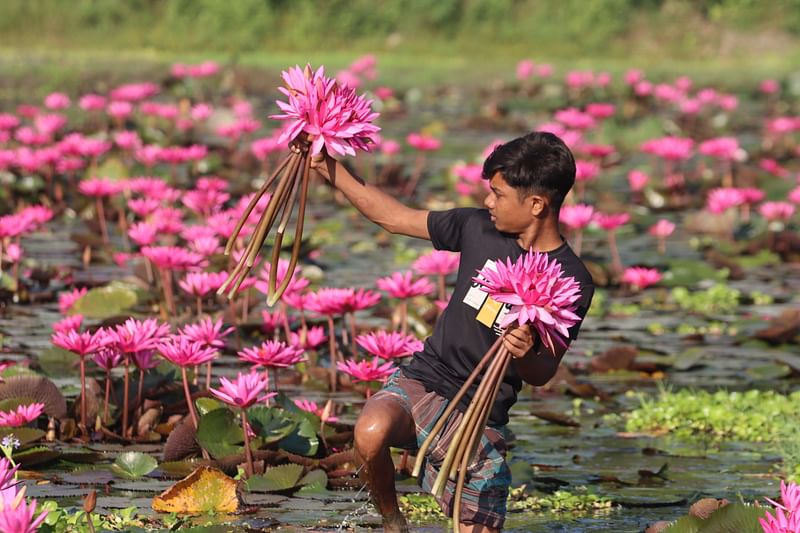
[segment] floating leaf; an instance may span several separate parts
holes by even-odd
[[[159,466],[160,471],[166,476],[174,478],[187,476],[198,467],[197,460],[184,460],[180,461],[168,461],[162,462]]]
[[[237,482],[219,470],[206,466],[202,466],[153,499],[153,509],[157,512],[185,514],[222,513],[232,513],[237,511],[239,506],[239,498],[237,492]]]
[[[724,268],[717,269],[702,260],[682,259],[673,259],[668,262],[669,266],[668,271],[664,273],[661,285],[667,287],[677,287],[681,286],[686,287],[693,286],[703,280],[711,280],[724,281],[728,276],[728,270]]]
[[[248,479],[246,483],[249,490],[253,492],[275,492],[288,490],[298,486],[304,470],[302,465],[290,463],[267,469],[263,475],[254,476]]]
[[[111,466],[111,470],[118,476],[129,479],[137,479],[148,474],[157,468],[158,464],[155,458],[149,455],[139,452],[126,452],[119,455]]]
[[[282,409],[278,408],[259,405],[253,407],[248,410],[248,420],[253,430],[262,441],[265,444],[276,442],[288,436],[296,429],[298,422],[291,416]]]
[[[195,404],[197,408],[198,415],[202,416],[216,409],[225,408],[225,404],[222,402],[213,398],[202,397],[195,400]]]
[[[16,410],[17,407],[24,405],[29,405],[35,403],[34,399],[27,397],[18,397],[14,398],[11,398],[0,400],[0,411],[6,412]]]
[[[57,459],[61,456],[61,453],[55,450],[50,449],[45,446],[37,446],[13,454],[13,460],[18,463],[26,467],[37,465],[53,461]]]
[[[328,477],[325,471],[321,469],[316,469],[307,473],[298,483],[301,487],[298,492],[298,494],[319,494],[327,492]]]
[[[19,427],[15,428],[7,427],[2,427],[0,430],[0,439],[13,434],[20,442],[21,446],[35,442],[39,440],[45,436],[45,432],[39,429],[26,427]]]
[[[746,374],[752,379],[762,381],[774,380],[786,377],[791,374],[792,370],[789,366],[782,364],[769,363],[767,364],[751,367],[746,370]]]
[[[96,319],[103,319],[120,314],[136,305],[138,299],[135,290],[126,284],[113,282],[106,286],[91,289],[86,294],[76,301],[71,310],[72,314],[82,314],[85,318]]]
[[[293,453],[306,456],[312,456],[316,455],[319,445],[319,439],[316,432],[316,428],[307,418],[302,417],[292,433],[279,441],[278,445],[280,449]]]
[[[234,413],[226,408],[213,410],[199,418],[196,440],[210,455],[216,459],[237,454],[243,453],[243,442],[244,438],[241,427],[237,421]]]
[[[77,375],[79,367],[77,366],[78,358],[75,354],[64,349],[54,346],[52,346],[39,353],[37,357],[38,363],[42,370],[49,376],[64,376]]]

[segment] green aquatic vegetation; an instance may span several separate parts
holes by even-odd
[[[609,307],[608,313],[613,316],[633,316],[639,314],[641,309],[639,305],[634,303],[613,302]]]
[[[739,304],[741,293],[736,289],[718,283],[703,291],[691,292],[686,287],[675,287],[670,294],[671,299],[684,311],[703,314],[728,313],[733,313]]]
[[[723,335],[734,336],[738,334],[738,329],[736,326],[728,325],[722,322],[713,321],[703,325],[683,324],[679,324],[676,329],[675,332],[680,335],[693,335],[697,334],[719,336]]]
[[[89,531],[87,519],[87,513],[83,510],[76,510],[60,507],[56,501],[49,500],[42,503],[41,507],[37,506],[37,511],[40,509],[49,511],[44,522],[39,529],[39,533],[68,533]],[[96,513],[91,514],[92,521],[95,531],[128,531],[134,528],[142,528],[147,526],[144,520],[136,514],[138,509],[134,506],[123,509],[117,510],[107,515]]]
[[[605,315],[606,311],[608,297],[606,291],[599,289],[595,291],[589,310],[587,311],[587,315],[591,317],[597,317],[601,318]]]
[[[547,511],[557,513],[585,514],[610,511],[614,505],[612,500],[588,491],[586,487],[582,486],[575,487],[574,491],[558,490],[551,494],[528,492],[526,485],[511,489],[508,497],[507,506],[509,512],[534,511]],[[434,521],[447,519],[433,496],[429,494],[406,494],[399,497],[400,508],[409,521],[417,523]]]
[[[715,392],[695,391],[686,389],[675,392],[663,388],[654,399],[639,394],[641,406],[624,415],[626,432],[667,432],[681,438],[696,438],[701,437],[719,440],[731,439],[752,442],[778,443],[784,427],[800,419],[800,390],[786,396],[770,391],[751,390],[743,392],[719,391]]]
[[[752,301],[754,305],[771,305],[774,301],[774,297],[771,295],[763,293],[759,291],[753,291],[749,293],[749,297]]]

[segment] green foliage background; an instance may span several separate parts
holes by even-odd
[[[718,33],[699,31],[704,26],[723,27],[735,32],[775,31],[791,37],[800,36],[800,0],[386,0],[182,0],[4,0],[0,5],[0,47],[56,47],[137,48],[174,51],[200,50],[233,53],[272,50],[304,51],[399,46],[420,50],[481,50],[502,48],[568,57],[582,54],[623,56],[636,51],[630,44],[645,41],[667,55],[698,55],[714,49]]]

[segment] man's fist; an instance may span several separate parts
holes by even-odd
[[[503,346],[510,352],[513,357],[518,358],[524,357],[532,348],[536,342],[528,324],[523,325],[517,325],[508,330],[503,341]]]

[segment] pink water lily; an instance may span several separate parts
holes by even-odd
[[[4,533],[35,533],[44,521],[49,512],[43,510],[40,514],[36,515],[37,500],[33,498],[29,503],[25,499],[26,488],[23,486],[18,492],[15,485],[10,484],[6,486],[0,486],[0,530]]]
[[[591,205],[583,204],[573,204],[562,206],[559,212],[559,221],[574,231],[574,239],[572,243],[572,247],[576,255],[580,256],[582,250],[583,230],[590,224],[594,217],[595,211]]]
[[[663,276],[658,270],[650,268],[638,267],[630,267],[625,269],[621,278],[621,281],[628,284],[635,289],[640,290],[644,289],[659,282]]]
[[[267,383],[262,374],[252,371],[248,373],[238,373],[235,379],[231,381],[224,377],[220,377],[220,389],[211,388],[209,392],[215,397],[230,405],[242,408],[246,408],[251,406],[258,402],[262,402],[266,400],[268,396],[259,396],[267,387]]]
[[[41,403],[33,403],[29,405],[18,405],[15,410],[7,411],[0,411],[0,427],[17,427],[24,426],[37,419],[44,411],[45,404]]]
[[[286,86],[278,89],[288,98],[288,102],[277,100],[277,104],[283,113],[270,117],[288,121],[288,126],[277,140],[282,144],[295,139],[302,131],[312,136],[311,155],[318,154],[324,146],[329,152],[341,155],[355,155],[355,149],[368,151],[375,135],[381,129],[374,122],[379,115],[371,110],[372,101],[356,94],[354,88],[337,84],[336,80],[325,76],[323,66],[314,72],[308,64],[304,70],[297,66],[281,73]]]
[[[473,280],[497,302],[510,304],[511,308],[500,324],[503,329],[515,322],[521,325],[529,323],[538,334],[543,344],[551,350],[555,350],[555,342],[565,346],[564,339],[569,337],[569,328],[579,322],[580,318],[575,312],[580,293],[580,284],[572,277],[565,277],[559,261],[549,259],[547,254],[530,251],[520,256],[514,263],[508,257],[505,261],[497,260],[493,267],[483,268]]]
[[[238,353],[240,359],[258,366],[276,368],[285,368],[295,364],[304,360],[302,348],[279,341],[266,341],[256,347],[245,348]]]
[[[341,361],[337,364],[337,368],[341,371],[351,376],[354,382],[369,382],[373,381],[384,382],[396,369],[395,363],[391,362],[381,363],[379,358],[376,357],[371,360],[353,361],[354,360]],[[367,388],[367,397],[370,394]]]
[[[396,332],[377,331],[369,334],[361,335],[356,337],[356,342],[371,354],[386,360],[391,359],[409,356],[422,349],[423,343],[414,336]]]
[[[427,295],[433,292],[434,288],[433,284],[426,278],[413,279],[412,271],[406,271],[404,272],[393,272],[389,277],[379,278],[376,282],[378,288],[387,292],[390,297],[404,299],[420,296]]]

